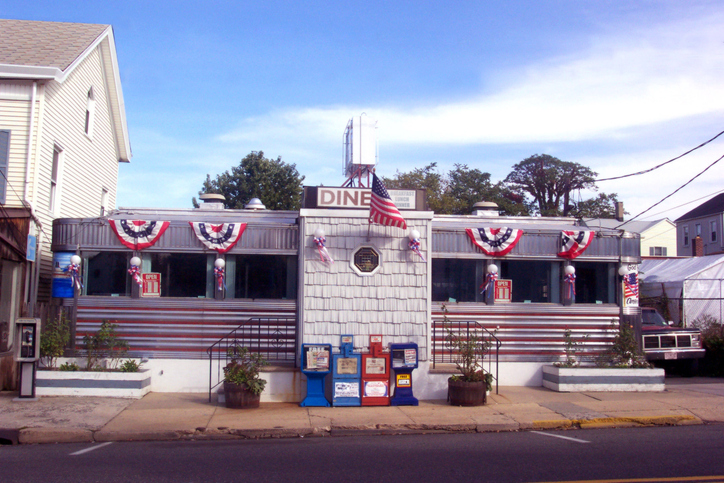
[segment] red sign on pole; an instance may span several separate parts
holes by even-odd
[[[512,280],[498,279],[495,283],[495,303],[510,303],[512,295]]]
[[[160,297],[161,285],[161,273],[142,273],[142,297]]]

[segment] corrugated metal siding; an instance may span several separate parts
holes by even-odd
[[[58,220],[53,227],[53,248],[66,247],[74,247],[78,242],[84,250],[128,250],[118,239],[107,220],[98,219],[94,220]],[[260,249],[266,254],[296,254],[298,249],[298,226],[289,224],[285,226],[249,223],[238,244],[227,253],[258,253]],[[154,246],[144,249],[144,252],[209,252],[198,239],[187,221],[172,221],[169,227]],[[238,221],[245,221],[244,214],[236,214],[234,218]],[[193,213],[188,216],[199,220],[203,213]]]
[[[554,362],[562,359],[565,353],[564,330],[571,330],[573,339],[581,343],[582,352],[587,353],[587,358],[591,359],[611,345],[616,334],[619,320],[619,310],[617,306],[577,306],[567,307],[545,304],[504,304],[489,306],[482,304],[444,304],[448,310],[447,319],[451,321],[476,321],[492,332],[501,340],[500,362]],[[432,309],[433,319],[437,324],[443,321],[442,303],[434,302]],[[445,333],[432,334],[436,338],[444,338]]]
[[[464,230],[451,231],[447,230],[433,230],[432,237],[432,251],[434,257],[445,258],[449,257],[470,258],[480,258],[486,255],[474,245]],[[527,257],[539,259],[558,259],[557,254],[560,250],[560,231],[546,232],[525,232],[517,244],[506,258]],[[640,247],[639,238],[623,238],[608,236],[594,238],[585,253],[577,258],[580,260],[587,260],[596,259],[619,260],[619,239],[621,242],[621,255],[631,257],[638,257],[640,253]]]
[[[119,337],[130,343],[130,357],[178,358],[193,359],[207,358],[206,349],[250,318],[293,318],[295,326],[297,316],[296,301],[282,300],[254,301],[220,301],[197,299],[134,299],[127,297],[80,297],[78,301],[78,314],[76,330],[76,345],[81,350],[83,335],[97,331],[104,319],[118,325],[117,332]],[[295,333],[286,334],[293,348]],[[296,351],[292,349],[289,358],[294,361]]]
[[[427,361],[427,339],[429,316],[429,289],[428,264],[408,249],[407,232],[397,228],[372,225],[370,241],[367,240],[368,222],[366,218],[358,218],[341,215],[337,217],[304,217],[305,232],[302,238],[304,257],[303,280],[303,304],[302,343],[330,343],[337,347],[340,334],[354,334],[356,347],[368,346],[369,334],[383,334],[383,345],[394,342],[416,342],[419,347],[419,358]],[[372,245],[380,251],[381,267],[373,276],[360,276],[349,266],[355,249],[362,245]],[[322,262],[313,241],[314,231],[321,227],[325,230],[328,250],[335,261],[331,266]],[[429,261],[427,238],[429,220],[414,219],[414,223],[408,223],[408,231],[414,228],[421,232],[424,255]]]

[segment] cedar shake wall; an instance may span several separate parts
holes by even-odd
[[[427,360],[428,332],[430,316],[429,237],[432,212],[402,212],[408,224],[407,230],[373,224],[368,242],[368,212],[364,210],[347,211],[337,210],[303,209],[300,214],[300,262],[303,266],[301,289],[301,343],[330,343],[335,347],[339,346],[339,335],[353,334],[355,348],[368,347],[370,334],[382,334],[385,348],[389,343],[413,342],[419,344],[419,360]],[[380,269],[371,276],[360,276],[349,264],[357,247],[369,245],[380,253]],[[313,241],[314,233],[319,227],[325,231],[327,249],[334,260],[331,266],[321,261],[318,251]],[[413,229],[420,231],[422,251],[427,263],[408,248],[408,232]]]

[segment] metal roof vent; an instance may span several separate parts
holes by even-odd
[[[499,217],[498,205],[493,202],[478,202],[473,205],[473,209],[472,213],[474,216],[489,217]]]
[[[249,203],[245,205],[245,209],[254,210],[265,210],[266,208],[259,198],[252,198],[249,202]]]
[[[199,207],[199,209],[204,210],[223,210],[224,208],[225,197],[221,194],[213,193],[206,193],[199,196],[199,197],[203,202]]]

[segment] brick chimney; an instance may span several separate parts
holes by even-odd
[[[700,257],[704,255],[703,243],[703,239],[699,236],[696,236],[692,241],[692,256],[696,257]]]

